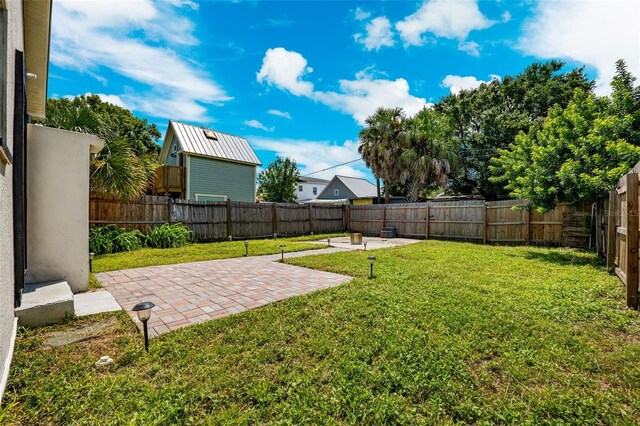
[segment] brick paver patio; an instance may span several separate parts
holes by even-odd
[[[351,277],[279,263],[279,255],[270,255],[148,267],[100,273],[95,276],[140,327],[135,313],[131,311],[133,306],[142,301],[152,301],[156,306],[148,323],[150,336],[154,336],[189,325],[234,314],[298,295],[339,285],[351,279]],[[326,253],[341,250],[334,248],[306,252],[288,253],[286,257],[295,257]]]

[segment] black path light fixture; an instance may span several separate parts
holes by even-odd
[[[327,238],[327,246],[330,247],[331,247],[331,238]]]
[[[370,279],[374,278],[373,270],[373,266],[376,259],[376,257],[374,256],[369,256],[368,258],[370,266]]]
[[[138,319],[143,323],[144,341],[145,351],[148,352],[148,328],[147,323],[151,316],[151,311],[155,304],[149,301],[145,302],[142,302],[135,305],[132,310],[137,313]]]
[[[284,256],[285,246],[284,244],[280,244],[281,256],[281,262],[284,262]]]
[[[248,250],[249,244],[249,240],[245,240],[244,242],[245,250],[245,257],[248,256]]]
[[[90,272],[92,272],[92,262],[95,256],[95,254],[94,252],[90,252],[89,255],[89,262]]]
[[[367,249],[367,241],[365,240],[363,240],[364,251],[368,250]]]

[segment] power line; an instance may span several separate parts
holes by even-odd
[[[303,175],[300,177],[305,177],[318,173],[332,169],[343,166],[349,164],[359,161],[363,161],[362,157],[354,160],[332,166],[327,168]]]

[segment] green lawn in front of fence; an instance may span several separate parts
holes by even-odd
[[[183,263],[239,257],[244,256],[245,252],[244,240],[229,242],[198,243],[176,248],[159,249],[147,248],[133,251],[101,255],[95,257],[93,261],[93,273],[158,265]],[[324,235],[312,235],[288,238],[249,240],[249,256],[280,253],[280,244],[286,244],[286,252],[292,252],[322,248],[326,246],[315,241],[342,234],[328,234]]]
[[[502,247],[429,240],[409,246],[363,252],[344,252],[287,260],[298,265],[352,275],[355,279],[343,285],[166,334],[151,341],[149,355],[142,350],[142,337],[124,312],[115,314],[116,323],[103,337],[53,349],[44,348],[43,341],[52,331],[94,323],[110,315],[75,319],[65,325],[34,330],[20,330],[6,394],[4,398],[5,422],[27,424],[482,424],[637,424],[640,419],[640,321],[638,313],[624,308],[623,286],[607,272],[593,254],[572,250],[525,247]],[[110,355],[116,362],[104,369],[93,366],[100,355]],[[375,255],[375,279],[369,279],[368,255]]]

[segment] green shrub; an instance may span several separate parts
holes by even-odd
[[[116,252],[136,250],[144,247],[145,237],[139,230],[128,231],[123,228],[119,228],[114,225],[107,225],[103,227],[91,227],[89,233],[89,243],[90,251],[96,254],[116,253]]]
[[[172,248],[184,246],[192,240],[192,232],[186,227],[180,223],[175,224],[164,224],[150,229],[146,237],[146,242],[149,247],[160,248]]]
[[[124,232],[119,234],[115,237],[113,242],[116,246],[116,251],[120,252],[124,251],[128,251],[137,250],[143,248],[145,244],[145,235],[138,230],[134,230],[132,231]]]

